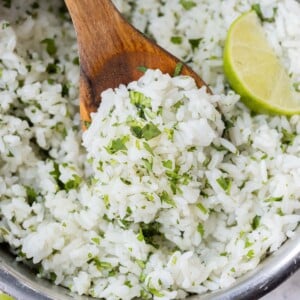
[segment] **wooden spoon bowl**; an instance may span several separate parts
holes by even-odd
[[[143,74],[138,67],[145,67],[153,69],[159,69],[164,73],[173,74],[176,67],[180,61],[175,57],[163,49],[147,38],[126,21],[116,9],[110,0],[65,0],[73,22],[76,31],[79,48],[80,68],[80,108],[81,120],[84,122],[90,122],[90,113],[97,110],[101,101],[101,92],[109,88],[114,88],[138,79]],[[204,81],[189,67],[184,64],[180,74],[192,76],[199,87],[205,85]]]

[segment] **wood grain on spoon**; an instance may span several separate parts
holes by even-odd
[[[114,88],[138,79],[143,74],[138,68],[142,66],[153,69],[159,69],[165,73],[173,74],[176,66],[180,62],[177,58],[167,52],[144,36],[125,20],[116,9],[110,0],[65,0],[66,4],[68,8],[76,31],[79,48],[80,66],[80,106],[81,120],[90,122],[90,113],[98,109],[101,100],[100,96],[101,92],[109,88]],[[201,78],[190,68],[184,64],[181,74],[192,76],[199,87],[205,85]]]

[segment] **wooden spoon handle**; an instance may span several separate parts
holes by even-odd
[[[71,15],[77,36],[79,51],[81,76],[80,77],[80,111],[82,120],[86,121],[90,121],[90,113],[97,110],[101,101],[100,95],[102,91],[108,88],[114,88],[120,85],[121,83],[126,84],[133,80],[137,80],[142,74],[137,68],[143,66],[154,69],[159,69],[164,73],[172,74],[179,60],[145,37],[123,18],[110,0],[65,0],[67,6]],[[189,75],[194,78],[199,87],[205,84],[188,66],[184,65],[182,69],[182,74]]]

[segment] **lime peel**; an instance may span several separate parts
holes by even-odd
[[[253,111],[261,113],[265,113],[291,115],[300,113],[300,99],[297,97],[290,79],[286,71],[268,42],[265,33],[257,15],[253,10],[243,14],[233,22],[228,32],[224,52],[224,72],[232,88],[241,96],[241,100]]]

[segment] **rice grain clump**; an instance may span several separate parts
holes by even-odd
[[[137,81],[103,93],[101,107],[92,117],[93,121],[82,137],[80,133],[78,86],[79,71],[75,34],[68,16],[60,1],[38,2],[15,0],[2,2],[0,14],[0,239],[9,245],[18,260],[33,264],[38,270],[38,276],[44,277],[77,293],[108,299],[131,299],[137,297],[145,299],[179,299],[194,293],[200,294],[230,286],[238,277],[255,268],[265,256],[277,250],[287,238],[292,237],[299,222],[300,196],[300,117],[253,115],[239,101],[239,96],[229,89],[222,70],[222,55],[227,29],[235,18],[252,7],[259,13],[271,44],[290,74],[297,92],[300,80],[300,18],[300,4],[293,0],[256,2],[252,0],[204,1],[171,0],[161,4],[157,1],[114,1],[134,25],[156,39],[161,45],[190,64],[209,84],[215,95],[208,94],[204,88],[198,89],[192,79],[183,76],[171,77],[156,70],[149,70]]]

